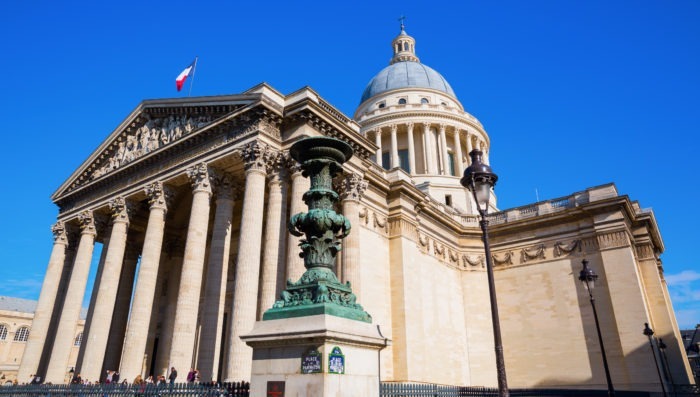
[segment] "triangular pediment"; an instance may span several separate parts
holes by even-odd
[[[51,197],[55,202],[63,196],[103,178],[107,178],[121,169],[173,146],[184,140],[188,137],[212,126],[222,119],[242,108],[260,100],[260,95],[255,93],[247,93],[239,95],[155,100],[148,100],[141,103],[107,138],[88,158],[59,188]]]

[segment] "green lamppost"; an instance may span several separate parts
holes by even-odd
[[[289,232],[296,236],[305,236],[300,243],[306,271],[298,281],[288,280],[286,288],[270,310],[264,313],[263,320],[268,320],[325,314],[371,323],[371,317],[356,301],[356,297],[352,292],[350,283],[342,284],[338,279],[334,271],[336,254],[341,250],[340,240],[348,235],[351,227],[349,220],[334,211],[334,206],[340,197],[332,188],[332,178],[342,171],[342,164],[352,157],[352,148],[346,143],[337,139],[325,137],[314,137],[299,140],[290,149],[290,155],[301,164],[304,176],[310,178],[310,190],[303,195],[303,199],[308,207],[308,212],[292,215],[288,225]]]

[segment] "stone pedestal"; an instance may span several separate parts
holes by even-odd
[[[346,397],[379,397],[379,351],[388,345],[388,340],[380,336],[376,326],[369,323],[330,315],[320,315],[261,321],[257,322],[251,333],[240,337],[253,349],[251,388],[251,397],[264,397],[271,395],[290,397],[318,397],[323,396]],[[304,373],[302,366],[303,357],[315,350],[320,354],[319,359],[306,361],[305,370],[310,370],[315,366],[308,364],[320,363],[320,373]],[[336,354],[334,360],[334,364],[342,363],[342,373],[332,373],[329,364],[329,357],[338,347],[343,359]],[[268,394],[268,387],[283,387],[284,394]],[[335,365],[333,369],[340,370],[340,366]]]

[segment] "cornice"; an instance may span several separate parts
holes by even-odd
[[[481,124],[476,122],[453,115],[432,111],[410,111],[406,112],[397,112],[379,116],[365,120],[361,123],[362,131],[367,131],[383,127],[387,127],[392,124],[404,124],[409,122],[420,123],[425,122],[428,117],[434,119],[438,124],[442,121],[451,121],[455,123],[450,126],[457,124],[461,124],[465,130],[470,127],[479,132],[484,138],[487,143],[491,143],[489,137]],[[400,119],[401,123],[397,123]]]

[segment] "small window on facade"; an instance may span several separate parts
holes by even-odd
[[[407,102],[405,98],[400,98],[398,102],[399,105],[405,105]]]
[[[441,105],[446,106],[448,106],[446,102],[441,102]]]
[[[399,163],[400,168],[409,173],[411,172],[409,164],[409,160],[408,151],[407,149],[403,149],[398,151],[399,159]]]
[[[383,152],[382,155],[382,167],[387,170],[388,170],[391,168],[390,161],[390,153],[388,152]]]
[[[446,205],[451,207],[452,205],[452,195],[448,195],[450,194],[446,195],[445,196],[445,203]]]
[[[421,98],[421,104],[428,104],[429,102],[430,101],[426,98]]]
[[[385,103],[384,102],[380,102],[377,106],[379,109],[380,107],[380,109],[385,107]]]
[[[78,346],[78,348],[81,344],[83,336],[83,332],[81,332],[75,337],[74,342],[74,346]]]
[[[29,332],[29,328],[27,327],[20,327],[16,332],[14,337],[14,341],[21,342],[26,342],[28,338]]]
[[[405,42],[403,44],[404,51],[408,51],[408,44],[409,43]]]
[[[8,332],[7,328],[4,324],[0,324],[0,340],[4,340],[7,338],[7,334]]]

